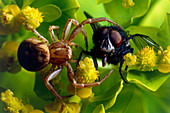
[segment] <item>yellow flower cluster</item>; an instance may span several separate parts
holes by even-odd
[[[22,18],[25,24],[26,23],[30,28],[35,29],[40,26],[40,23],[44,21],[43,20],[42,12],[39,12],[39,10],[34,8],[32,8],[29,6],[28,6],[23,9],[22,10]]]
[[[132,1],[134,0],[121,0],[123,1],[122,5],[124,6],[122,7],[129,8],[135,5],[136,4]]]
[[[7,108],[4,110],[8,110],[12,113],[44,113],[43,111],[36,109],[34,109],[32,105],[29,104],[25,105],[21,102],[23,100],[19,100],[17,97],[13,97],[13,95],[14,95],[12,91],[8,89],[9,90],[5,90],[7,91],[1,93],[1,100],[6,104]]]
[[[168,45],[167,50],[163,51],[159,51],[158,54],[161,60],[160,61],[158,66],[158,70],[163,73],[167,73],[170,72],[170,45],[169,47]]]
[[[93,61],[93,60],[87,57],[85,57],[84,60],[83,60],[79,62],[79,66],[77,68],[77,72],[75,76],[78,83],[93,83],[97,78],[98,80],[98,75],[99,77],[98,73],[99,73],[94,66]]]
[[[152,48],[148,46],[147,46],[140,51],[138,53],[137,58],[138,56],[137,61],[138,65],[140,65],[139,68],[143,70],[149,70],[149,71],[153,70],[153,67],[156,66],[157,58],[156,54],[153,48],[152,46]]]
[[[124,56],[125,64],[125,65],[130,66],[132,66],[136,64],[137,55],[136,57],[136,55],[132,55],[132,53],[129,53]]]
[[[43,22],[43,19],[42,12],[39,12],[39,10],[31,7],[29,6],[28,6],[21,10],[20,9],[17,5],[7,5],[3,7],[0,11],[0,35],[8,35],[10,33],[15,33],[20,31],[22,24],[27,24],[30,28],[35,29],[41,25],[39,24]]]
[[[133,55],[130,53],[129,53],[124,56],[125,64],[128,66],[135,66],[141,69],[142,70],[148,71],[152,71],[153,69],[154,66],[155,68],[157,61],[157,57],[155,52],[154,49],[148,46],[147,46],[144,48],[140,51],[139,51],[137,55]]]
[[[23,111],[24,106],[21,102],[21,100],[18,100],[18,98],[12,96],[14,95],[13,92],[8,89],[9,90],[5,90],[7,91],[1,93],[1,100],[6,103],[7,107],[7,111],[8,109],[10,112],[19,113],[22,109]]]

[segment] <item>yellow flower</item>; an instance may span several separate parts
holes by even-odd
[[[44,113],[43,111],[36,109],[34,109],[32,105],[28,104],[24,106],[24,105],[21,101],[23,100],[19,100],[17,97],[13,97],[14,93],[13,95],[13,92],[8,89],[9,90],[5,90],[7,91],[1,93],[1,99],[6,105],[7,106],[5,110],[8,110],[12,113]]]
[[[77,67],[77,71],[75,76],[78,83],[93,83],[97,78],[98,80],[98,75],[99,77],[98,73],[99,73],[94,66],[93,61],[93,60],[87,57],[85,57],[84,60],[79,62],[79,66]]]
[[[153,46],[152,48],[148,46],[147,46],[140,51],[139,52],[137,55],[137,64],[138,64],[140,69],[150,71],[152,70],[153,72],[153,67],[156,66],[157,59],[156,54],[153,49]]]
[[[170,45],[169,47],[168,45],[167,50],[163,51],[159,51],[158,54],[160,58],[159,65],[158,66],[158,70],[163,73],[167,73],[170,72]]]
[[[0,35],[6,35],[10,33],[14,33],[18,32],[21,28],[22,25],[20,21],[19,20],[20,9],[19,8],[17,5],[7,5],[3,7],[0,11],[0,30],[1,28],[0,33]]]
[[[124,6],[122,7],[129,8],[135,5],[136,4],[132,1],[134,0],[121,0],[123,1],[122,5]]]
[[[14,95],[13,92],[8,89],[9,90],[5,90],[7,91],[1,93],[1,101],[2,99],[3,103],[4,101],[7,106],[7,108],[5,108],[11,112],[16,113],[19,113],[22,109],[23,111],[24,106],[21,102],[21,100],[18,100],[18,98],[12,96]]]
[[[136,57],[136,55],[132,55],[132,53],[128,53],[124,56],[125,64],[128,66],[132,66],[136,64],[137,55]]]
[[[28,6],[23,9],[22,10],[22,18],[24,22],[24,24],[26,24],[33,29],[35,29],[40,26],[40,23],[44,21],[43,20],[42,12],[39,12],[39,10],[34,8],[32,8],[29,6]]]

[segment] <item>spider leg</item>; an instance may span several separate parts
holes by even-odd
[[[33,29],[26,24],[25,23],[26,28],[31,31],[41,40],[48,45],[49,45],[49,41],[38,33],[35,29]]]
[[[67,73],[69,79],[74,87],[78,88],[91,87],[98,86],[108,77],[110,77],[108,76],[112,73],[113,69],[111,70],[110,71],[105,77],[98,82],[90,83],[84,83],[86,84],[81,83],[77,83],[74,77],[74,73],[72,68],[70,64],[71,63],[66,62],[65,65],[67,67],[67,71],[68,75]]]
[[[100,22],[107,21],[110,23],[111,23],[117,26],[121,29],[123,29],[120,25],[115,22],[111,20],[106,18],[107,17],[103,17],[99,18],[93,18],[84,20],[81,24],[80,22],[80,25],[84,25],[87,24]]]
[[[76,26],[77,26],[79,25],[78,21],[77,21],[74,19],[68,19],[68,20],[63,30],[62,39],[65,40],[66,40],[67,37],[70,31],[72,23]],[[80,30],[77,34],[76,36],[70,35],[68,39],[69,42],[72,42],[78,34],[80,31],[84,36],[86,45],[86,49],[88,49],[87,37],[86,32],[82,29],[80,29]]]
[[[53,30],[56,29],[57,31],[57,35],[58,39],[60,39],[59,32],[59,26],[51,26],[49,27],[49,31],[52,41],[54,41],[52,42],[57,41]]]
[[[63,30],[62,37],[63,40],[66,40],[71,28],[72,23],[76,26],[80,25],[79,24],[77,20],[73,19],[68,19],[67,24],[66,22],[65,26]],[[82,29],[80,32],[84,35],[86,44],[86,48],[88,48],[87,40],[87,36],[85,31]],[[69,36],[68,41],[71,42],[74,40],[74,39],[70,41],[69,41],[70,37]],[[74,37],[73,36],[73,38],[74,38]]]
[[[50,83],[50,80],[54,79],[55,77],[59,75],[62,70],[62,69],[61,65],[60,68],[55,70],[47,76],[44,80],[45,84],[49,91],[50,90],[58,99],[62,99],[62,97],[58,94],[54,88]]]

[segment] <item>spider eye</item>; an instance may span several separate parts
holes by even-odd
[[[111,29],[109,34],[111,43],[116,47],[119,47],[120,46],[122,41],[122,37],[121,37],[120,33],[112,29]]]

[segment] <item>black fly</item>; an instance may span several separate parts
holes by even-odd
[[[80,25],[89,24],[90,24],[93,30],[93,41],[94,45],[93,50],[92,48],[90,52],[88,51],[82,51],[82,53],[80,55],[79,60],[80,60],[83,53],[87,54],[91,56],[92,56],[96,70],[98,67],[97,58],[103,59],[102,60],[102,65],[103,67],[107,64],[105,63],[117,65],[120,63],[119,72],[122,78],[127,85],[128,83],[124,78],[121,71],[124,61],[123,57],[128,53],[133,53],[133,48],[131,48],[129,40],[132,39],[137,47],[140,49],[141,49],[147,46],[145,45],[154,46],[155,49],[159,49],[159,45],[149,37],[145,35],[141,34],[128,35],[121,26],[114,22],[104,17],[102,18],[93,18],[88,14],[85,11],[85,14],[88,19],[81,23]],[[103,21],[107,21],[113,24],[115,25],[107,26],[102,26],[97,22],[101,22]],[[127,70],[128,66],[126,66],[125,70]]]

